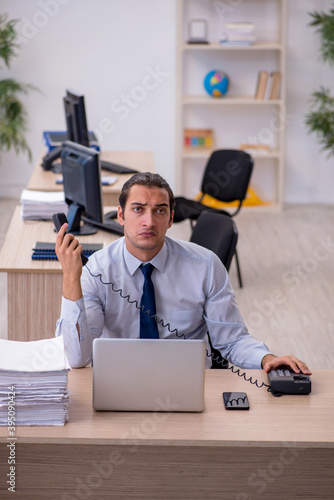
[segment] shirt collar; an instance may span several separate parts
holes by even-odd
[[[126,247],[125,240],[124,243],[124,253],[123,251],[125,263],[129,271],[130,275],[133,275],[143,262],[138,259],[129,252]],[[167,257],[167,253],[166,240],[163,246],[156,256],[149,261],[157,269],[161,272],[164,272],[165,265]]]

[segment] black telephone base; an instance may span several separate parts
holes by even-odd
[[[270,387],[272,390],[282,394],[303,395],[309,394],[311,391],[311,381],[309,376],[299,373],[294,373],[287,369],[278,369],[276,370],[271,370],[268,374],[268,379]]]

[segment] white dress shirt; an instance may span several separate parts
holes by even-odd
[[[251,337],[239,311],[226,269],[214,253],[196,244],[166,237],[164,245],[158,254],[150,261],[155,268],[151,277],[154,285],[159,334],[160,339],[171,338],[204,339],[209,331],[213,346],[220,351],[221,355],[242,368],[261,368],[262,358],[269,352],[265,344]],[[61,316],[57,323],[56,335],[63,335],[68,359],[72,367],[81,367],[90,363],[92,354],[92,342],[96,337],[139,338],[140,311],[135,304],[140,305],[144,278],[139,266],[143,263],[127,251],[124,238],[120,238],[104,249],[93,254],[84,268],[81,280],[84,297],[76,302],[63,298]],[[211,367],[211,358],[207,358],[207,367]],[[80,342],[78,337],[77,323],[80,329]]]

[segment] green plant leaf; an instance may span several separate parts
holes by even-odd
[[[324,150],[328,150],[330,156],[334,155],[334,99],[331,95],[329,89],[322,88],[318,91],[314,92],[311,96],[311,107],[312,111],[310,113],[306,114],[305,121],[309,133],[315,133],[320,144]]]
[[[11,58],[16,55],[18,45],[15,41],[16,37],[15,26],[18,20],[13,20],[7,21],[8,16],[5,14],[0,14],[0,58],[2,58],[5,63],[7,67],[9,67]]]
[[[314,12],[310,13],[310,16],[314,19],[308,24],[311,26],[315,26],[317,34],[320,36],[321,50],[321,54],[324,61],[332,65],[334,62],[334,9],[331,9],[328,14],[324,13]]]
[[[27,128],[27,114],[22,102],[19,98],[20,94],[25,94],[31,90],[39,90],[30,84],[23,84],[13,79],[9,78],[0,81],[0,150],[9,150],[13,148],[16,153],[22,152],[26,152],[31,161],[31,151],[24,135]],[[18,44],[16,42],[17,33],[15,29],[18,19],[8,20],[7,14],[0,14],[0,57],[9,69],[11,58],[17,55]]]
[[[315,133],[318,141],[323,149],[327,151],[329,156],[334,156],[334,98],[328,88],[320,87],[320,89],[312,93],[310,99],[310,112],[305,115],[305,123],[309,133]],[[322,59],[332,65],[334,62],[334,8],[327,13],[314,11],[310,15],[312,19],[309,25],[316,28],[316,32],[320,37],[320,45]]]

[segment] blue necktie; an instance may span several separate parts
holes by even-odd
[[[149,316],[154,316],[156,313],[155,297],[154,290],[154,286],[152,281],[151,276],[154,266],[150,263],[145,265],[141,265],[140,268],[145,278],[143,288],[143,292],[140,304],[142,308],[140,311],[140,338],[159,338],[158,328],[155,319]],[[143,311],[148,311],[148,314]]]

